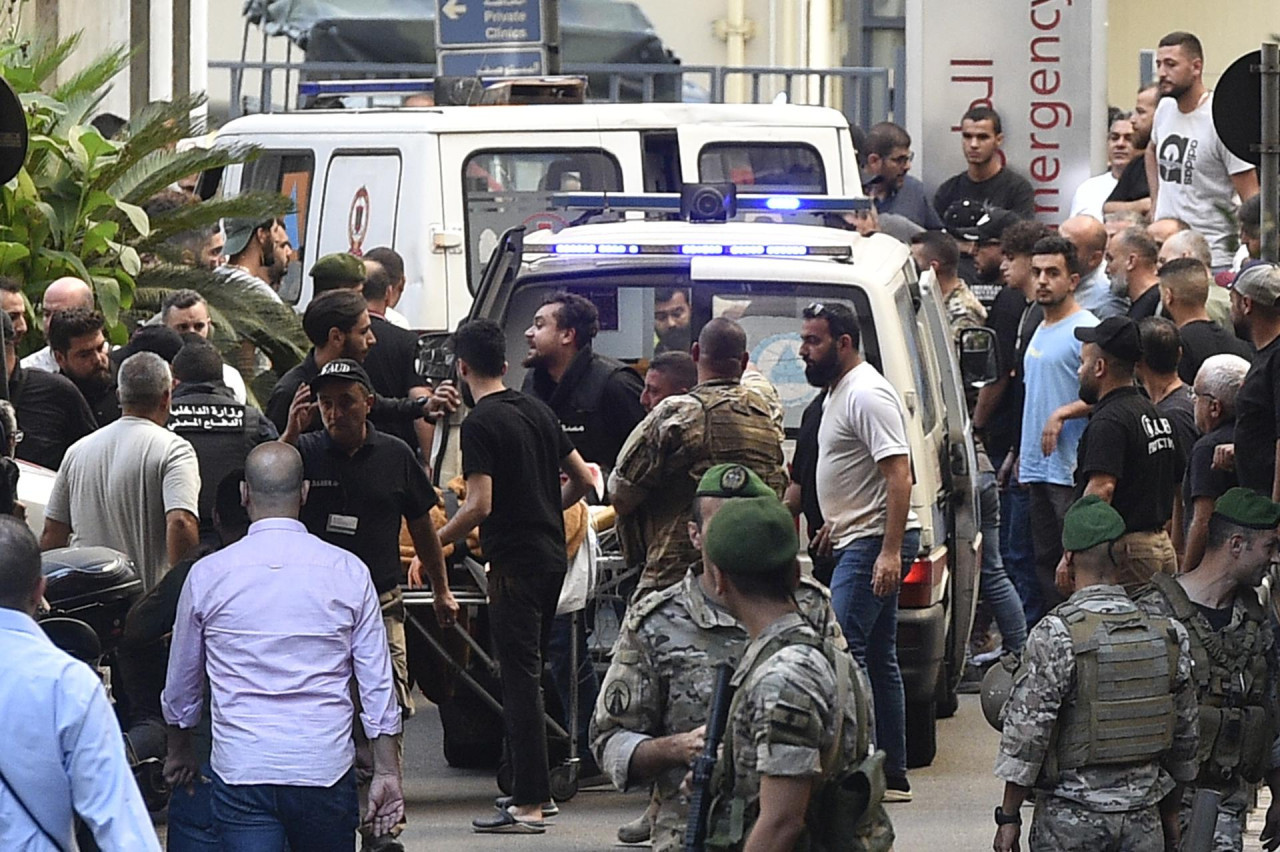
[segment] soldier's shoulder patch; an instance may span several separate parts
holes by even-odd
[[[632,693],[629,685],[625,680],[617,679],[609,682],[604,692],[604,705],[610,714],[616,718],[627,713],[630,708],[632,700]]]

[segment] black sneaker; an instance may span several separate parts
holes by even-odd
[[[900,803],[912,801],[913,797],[909,782],[905,776],[900,777],[886,776],[886,791],[883,799],[884,803]]]

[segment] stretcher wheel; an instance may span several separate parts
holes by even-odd
[[[574,797],[578,790],[578,765],[576,762],[557,765],[550,770],[550,787],[552,798],[558,802],[568,801]]]

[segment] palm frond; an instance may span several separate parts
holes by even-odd
[[[179,151],[162,148],[150,151],[126,167],[121,169],[126,153],[122,151],[118,162],[105,166],[95,179],[92,187],[108,192],[114,197],[139,205],[172,183],[186,176],[240,162],[257,154],[257,148],[247,145],[231,146],[218,146],[207,149],[197,147]]]
[[[79,46],[83,32],[76,32],[59,41],[43,37],[32,39],[29,63],[31,79],[35,89],[43,88],[44,84],[55,75],[58,69]]]
[[[292,206],[290,200],[274,192],[254,192],[228,198],[211,200],[183,207],[163,216],[151,218],[151,233],[134,246],[144,251],[159,251],[160,245],[170,238],[183,233],[215,225],[223,218],[243,218],[261,221],[287,214]]]
[[[109,83],[127,67],[134,53],[127,46],[118,45],[109,49],[93,59],[90,63],[57,86],[53,93],[53,97],[61,101],[69,101],[88,94],[97,95],[99,101],[107,94]]]

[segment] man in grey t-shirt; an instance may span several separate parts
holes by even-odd
[[[139,570],[145,590],[149,590],[197,544],[200,479],[196,452],[186,440],[165,428],[169,415],[172,380],[169,367],[157,354],[143,352],[126,359],[119,369],[118,388],[123,417],[78,441],[69,448],[52,487],[40,543],[42,551],[72,545],[111,547],[130,556]]]

